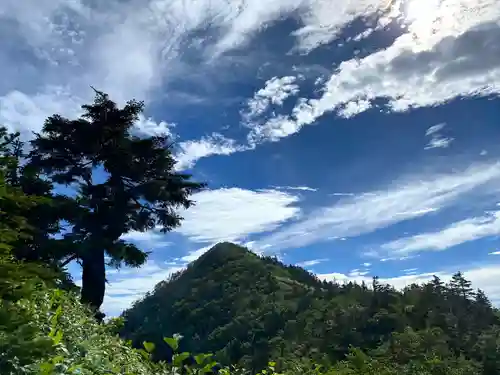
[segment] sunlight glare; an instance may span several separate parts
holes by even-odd
[[[418,39],[425,39],[433,33],[434,24],[438,17],[441,0],[406,0],[403,4],[402,14],[405,22],[408,26],[408,30]]]

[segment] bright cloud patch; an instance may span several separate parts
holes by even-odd
[[[273,77],[265,83],[265,87],[257,91],[253,98],[248,101],[248,111],[244,115],[247,121],[259,116],[265,113],[271,105],[282,106],[285,100],[292,95],[296,95],[299,91],[299,87],[296,83],[296,77],[291,76],[280,77]]]
[[[166,240],[166,236],[162,233],[154,230],[144,231],[146,232],[132,231],[127,233],[121,236],[121,239],[125,240],[125,241],[134,243],[139,246],[142,250],[147,251],[157,248],[163,248],[172,245],[172,242]]]
[[[135,132],[140,136],[146,136],[167,135],[173,138],[174,137],[171,130],[176,124],[170,124],[164,121],[157,122],[152,117],[146,118],[145,116],[141,115],[138,122],[135,125]]]
[[[176,155],[177,163],[176,167],[179,171],[193,167],[196,162],[197,161],[202,158],[214,155],[229,155],[235,152],[244,150],[248,148],[236,144],[236,141],[226,138],[220,134],[215,133],[200,140],[187,141],[179,143],[179,149],[180,149]]]
[[[71,96],[70,92],[62,87],[49,87],[44,91],[31,96],[18,91],[12,91],[4,96],[0,96],[0,124],[4,125],[11,131],[20,131],[24,137],[32,137],[31,131],[38,132],[42,129],[45,119],[56,113],[69,117],[78,116],[81,112],[81,103]]]
[[[192,241],[203,242],[232,241],[245,238],[249,235],[273,230],[279,225],[299,215],[301,210],[295,205],[299,200],[298,196],[275,190],[266,190],[254,191],[237,188],[227,188],[229,189],[208,190],[193,195],[196,205],[182,214],[185,219],[181,227],[175,231],[189,237]]]

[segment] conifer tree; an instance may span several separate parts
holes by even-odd
[[[97,91],[93,104],[81,106],[84,112],[77,120],[71,120],[55,114],[46,120],[42,130],[31,143],[32,149],[29,155],[29,167],[40,171],[54,183],[71,186],[77,193],[66,207],[71,230],[64,235],[64,239],[71,242],[72,253],[67,260],[77,259],[82,265],[82,301],[97,310],[103,302],[105,291],[105,253],[110,257],[114,265],[140,266],[146,261],[147,253],[122,240],[121,236],[130,231],[144,231],[157,228],[164,232],[179,226],[182,219],[178,212],[179,207],[189,208],[193,203],[189,198],[191,194],[203,188],[204,184],[192,181],[190,175],[176,172],[174,168],[176,162],[172,154],[168,136],[164,135],[143,138],[133,135],[133,127],[144,107],[143,102],[131,100],[121,109],[104,93]]]

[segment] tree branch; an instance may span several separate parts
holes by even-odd
[[[64,267],[67,265],[72,261],[78,258],[77,255],[74,255],[72,256],[66,260],[59,266]]]

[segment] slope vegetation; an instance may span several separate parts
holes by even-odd
[[[123,314],[125,325],[121,334],[139,347],[145,339],[156,343],[155,359],[168,359],[171,354],[170,348],[162,343],[162,338],[179,332],[183,337],[181,343],[182,349],[192,352],[213,352],[223,364],[237,364],[254,371],[265,367],[269,360],[276,360],[278,368],[283,369],[297,364],[303,367],[313,363],[328,367],[337,364],[355,352],[368,354],[370,359],[383,363],[398,373],[411,369],[423,374],[428,370],[427,366],[438,366],[441,372],[427,373],[476,373],[495,374],[500,368],[500,330],[498,312],[492,306],[482,291],[473,291],[468,281],[458,272],[447,285],[437,278],[424,285],[411,285],[402,292],[381,284],[374,278],[372,285],[340,284],[323,282],[299,267],[285,266],[274,258],[260,257],[245,249],[231,243],[220,243],[202,256],[185,270],[158,284],[153,291]]]

